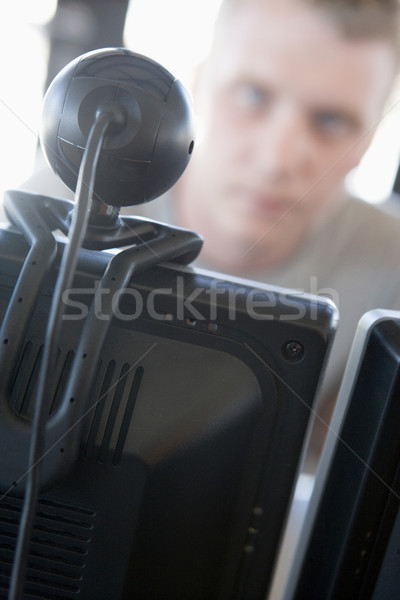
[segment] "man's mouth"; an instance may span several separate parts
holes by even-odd
[[[234,195],[237,203],[241,208],[245,212],[256,214],[263,216],[269,216],[278,217],[284,214],[290,210],[294,203],[286,197],[277,194],[261,193],[256,191],[246,190],[247,191],[240,190]]]

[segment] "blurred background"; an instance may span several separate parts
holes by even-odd
[[[1,77],[0,82],[0,122],[2,135],[0,179],[0,203],[5,189],[17,187],[34,173],[37,155],[37,137],[40,125],[42,100],[44,93],[52,79],[63,66],[80,54],[100,47],[123,46],[157,60],[190,88],[193,69],[206,53],[211,39],[213,25],[221,0],[98,0],[40,0],[36,3],[29,0],[15,0],[3,4],[0,14]],[[351,190],[373,203],[380,203],[394,186],[400,158],[400,90],[396,89],[389,103],[372,145],[359,168],[349,175],[348,184]]]

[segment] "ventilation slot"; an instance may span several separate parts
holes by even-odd
[[[93,396],[90,401],[96,398],[93,417],[86,440],[86,444],[84,450],[86,458],[105,463],[111,455],[113,465],[119,465],[121,460],[143,374],[143,368],[139,367],[134,370],[127,362],[119,367],[113,359],[105,366],[100,360],[97,370],[98,376],[93,388]],[[36,346],[29,340],[24,349],[13,382],[11,393],[11,403],[17,413],[27,419],[32,419],[39,377],[43,346]],[[66,353],[58,350],[54,374],[55,390],[52,400],[49,415],[57,410],[62,400],[71,372],[75,352],[70,351]]]
[[[94,513],[85,509],[63,505],[50,501],[40,500],[38,506],[38,510],[32,533],[25,586],[25,597],[34,600],[71,600],[77,598],[80,592],[80,582],[83,576],[93,528]],[[22,499],[6,496],[0,503],[0,597],[6,599],[18,531],[22,503]]]
[[[107,367],[88,434],[85,454],[87,459],[105,463],[109,456],[114,465],[119,465],[121,460],[135,405],[143,376],[143,367],[138,367],[135,371],[133,376],[131,367],[126,362],[118,372],[115,361],[111,361]]]
[[[36,348],[30,340],[25,346],[21,356],[14,379],[11,392],[11,404],[17,413],[28,419],[32,419],[34,406],[34,402],[37,391],[43,348],[43,345]],[[56,357],[55,378],[56,386],[50,409],[50,414],[56,410],[60,402],[68,381],[74,354],[72,351],[67,352],[63,357],[59,349]]]

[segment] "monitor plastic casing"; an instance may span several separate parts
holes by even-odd
[[[134,276],[119,303],[117,316],[112,320],[84,409],[78,459],[70,470],[41,493],[32,539],[26,582],[26,599],[70,600],[77,597],[83,600],[172,599],[262,599],[268,587],[302,452],[303,444],[337,321],[337,310],[328,300],[244,280],[234,280],[170,263],[162,264]],[[68,380],[71,366],[93,292],[111,257],[106,251],[82,250],[64,321],[55,372],[56,388],[50,419],[56,412]],[[41,290],[12,379],[11,388],[1,402],[11,401],[17,420],[25,425],[31,418],[45,329],[59,262],[58,256]],[[4,315],[28,250],[28,244],[13,227],[0,228],[0,320]],[[17,490],[3,489],[0,503],[1,595],[6,593],[23,497]],[[0,453],[3,467],[15,459],[4,447]]]
[[[314,489],[294,553],[294,560],[289,570],[283,600],[383,600],[399,597],[400,581],[400,312],[377,309],[366,313],[360,321],[346,368],[341,388],[315,481]]]

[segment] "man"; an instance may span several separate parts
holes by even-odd
[[[194,105],[204,129],[188,169],[176,187],[173,199],[162,198],[144,207],[142,214],[194,229],[204,236],[204,249],[197,265],[278,285],[330,296],[339,307],[340,322],[325,381],[324,397],[331,399],[336,396],[352,339],[359,319],[364,312],[375,307],[400,309],[400,280],[397,267],[400,254],[400,222],[366,203],[349,198],[345,191],[345,177],[363,156],[384,113],[384,106],[398,68],[399,8],[396,2],[373,0],[339,2],[332,0],[224,0],[210,54],[200,69],[194,87]],[[333,403],[325,399],[320,417],[327,423]]]
[[[357,165],[368,146],[382,115],[382,109],[397,69],[397,56],[393,44],[371,33],[369,38],[363,37],[362,24],[357,34],[346,21],[349,32],[339,30],[339,20],[335,26],[328,5],[344,3],[259,0],[225,2],[212,52],[199,76],[195,93],[196,111],[203,120],[205,131],[182,185],[178,206],[178,216],[205,236],[204,256],[221,270],[242,273],[265,271],[281,264],[293,255],[312,228],[332,215],[343,201],[343,179],[350,169]],[[368,6],[389,3],[369,2],[360,3]]]
[[[322,419],[328,421],[333,399],[336,395],[357,323],[363,313],[372,308],[400,309],[400,279],[398,275],[398,257],[400,253],[400,221],[365,203],[348,197],[344,186],[346,175],[360,162],[384,113],[384,106],[398,69],[400,9],[396,1],[387,0],[223,0],[210,54],[199,69],[193,91],[195,110],[203,126],[189,167],[172,192],[143,207],[135,207],[132,212],[196,230],[204,237],[204,249],[196,265],[210,269],[262,281],[274,285],[328,295],[339,305],[340,322],[326,375]]]

